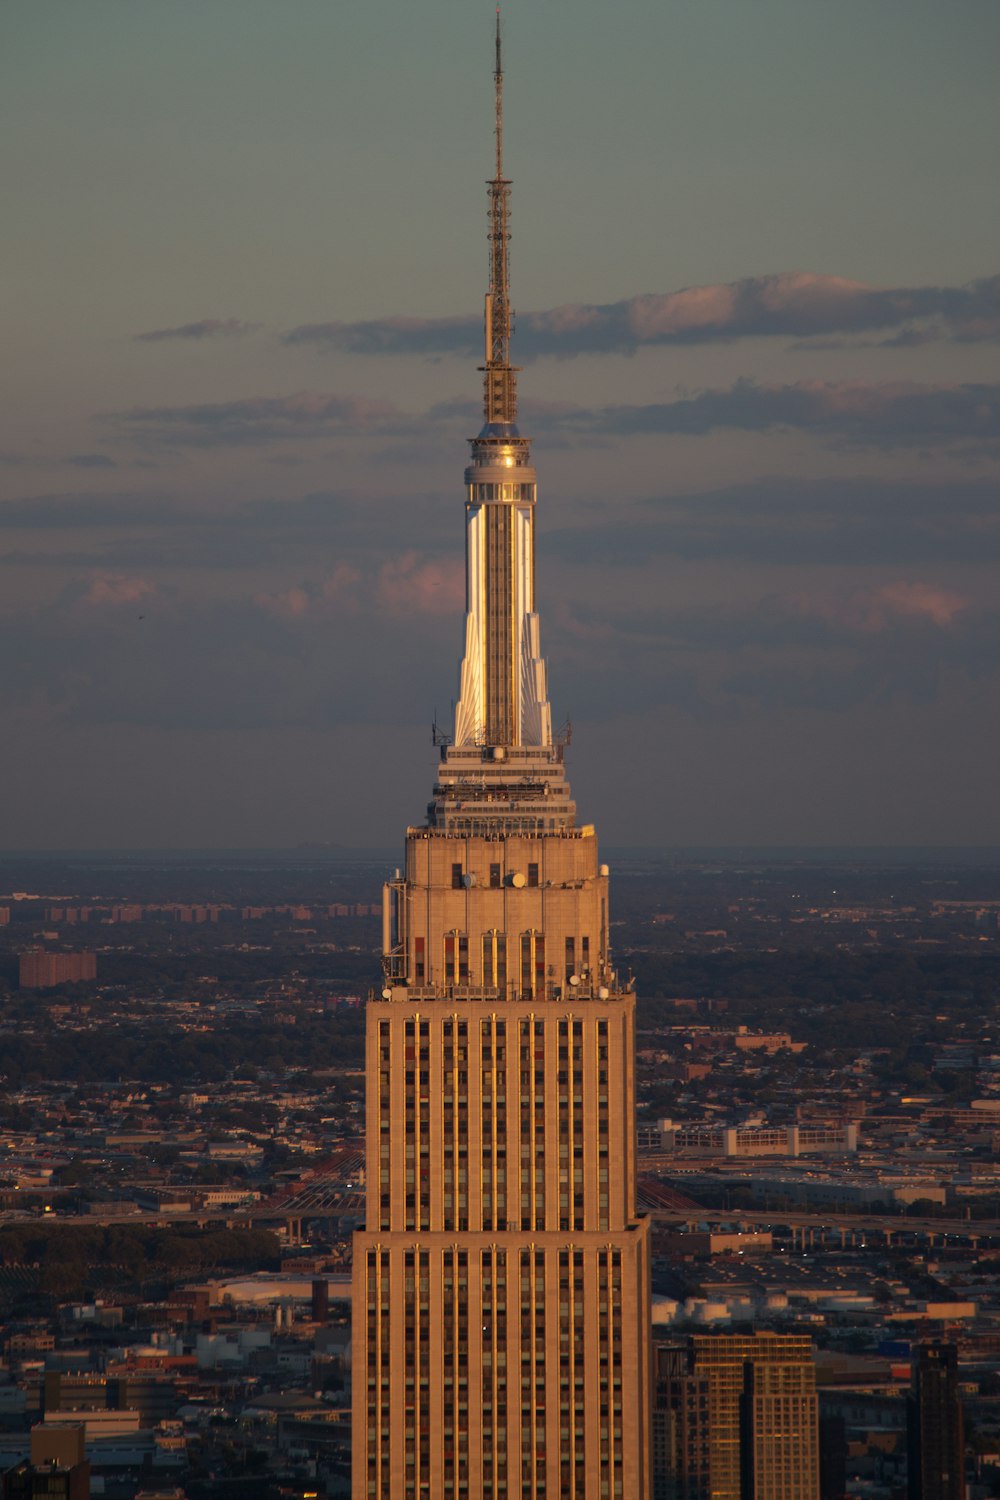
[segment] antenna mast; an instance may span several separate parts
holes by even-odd
[[[496,19],[495,88],[495,175],[488,187],[490,205],[489,220],[489,288],[485,301],[484,415],[486,423],[513,424],[516,419],[516,397],[515,368],[510,365],[511,316],[509,279],[510,203],[510,180],[503,176],[503,82],[500,11],[498,6]]]

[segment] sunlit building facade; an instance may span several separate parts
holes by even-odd
[[[486,299],[485,420],[466,471],[467,598],[464,651],[453,735],[441,745],[437,779],[424,824],[407,829],[404,865],[385,889],[384,989],[367,1011],[367,1225],[354,1244],[354,1500],[556,1500],[646,1500],[649,1495],[649,1234],[635,1207],[634,995],[613,970],[609,945],[608,876],[592,826],[578,823],[564,765],[564,743],[553,734],[533,585],[536,482],[528,441],[518,431],[508,292],[509,188],[502,166],[502,76],[497,34],[497,168],[490,186],[490,288]]]

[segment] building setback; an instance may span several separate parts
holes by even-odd
[[[464,654],[453,736],[441,746],[437,781],[424,824],[407,829],[404,867],[386,888],[384,918],[385,986],[367,1016],[367,1225],[354,1242],[354,1500],[527,1500],[531,1497],[649,1500],[648,1231],[635,1209],[634,995],[613,970],[608,942],[608,868],[600,862],[593,826],[578,824],[564,765],[564,745],[553,735],[534,591],[535,476],[528,441],[518,431],[508,289],[509,191],[502,160],[502,76],[498,28],[496,60],[496,172],[489,186],[491,278],[486,302],[485,417],[466,472],[467,605]]]

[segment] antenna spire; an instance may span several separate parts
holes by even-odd
[[[496,52],[494,77],[495,81],[495,125],[496,167],[495,178],[498,182],[503,179],[502,160],[503,92],[502,47],[500,9],[498,5],[496,12],[496,37],[495,44]]]
[[[489,287],[485,301],[484,413],[486,422],[513,424],[516,419],[516,397],[515,368],[510,365],[511,316],[509,279],[510,205],[510,180],[503,175],[503,79],[500,10],[498,5],[496,17],[495,60],[495,175],[488,185],[489,202]]]

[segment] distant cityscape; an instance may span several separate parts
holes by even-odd
[[[363,1009],[382,942],[377,863],[217,868],[194,859],[154,876],[97,859],[30,878],[31,863],[0,867],[0,905],[12,914],[0,934],[0,1321],[0,1462],[30,1465],[30,1448],[82,1426],[93,1494],[347,1495],[350,1491],[350,1235],[364,1215]],[[638,1197],[652,1227],[654,1496],[706,1496],[714,1431],[738,1482],[753,1419],[771,1400],[793,1403],[801,1473],[815,1459],[822,1495],[876,1500],[951,1492],[917,1483],[920,1362],[943,1348],[937,1431],[960,1445],[963,1492],[981,1498],[1000,1492],[1000,1047],[992,928],[980,925],[1000,876],[991,867],[728,864],[634,859],[617,869],[616,962],[641,976],[637,1025]],[[86,908],[97,976],[22,990],[19,968],[35,952],[74,957]],[[733,919],[744,912],[775,935],[769,951],[746,945]],[[863,918],[831,932],[823,891]],[[778,1351],[789,1371],[766,1374]]]

